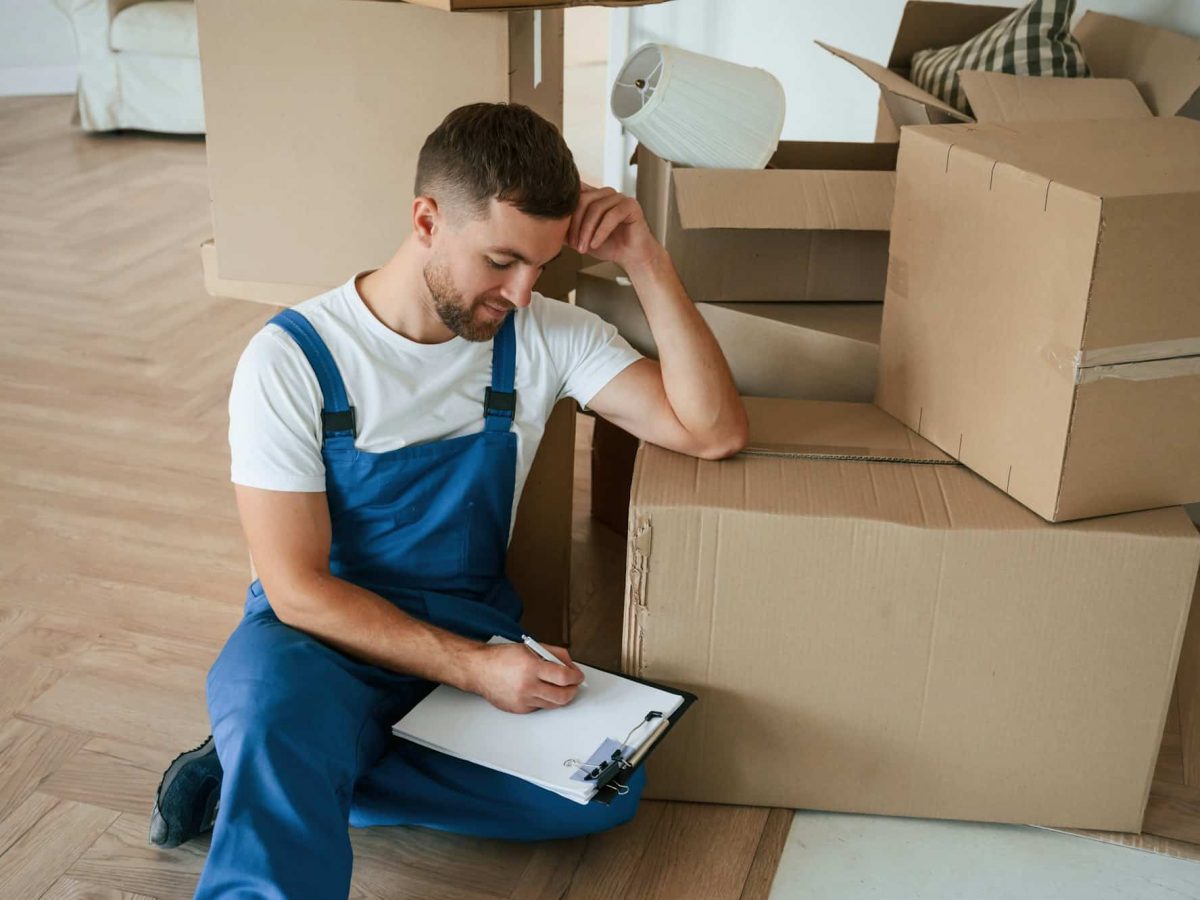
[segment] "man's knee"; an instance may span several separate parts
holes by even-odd
[[[366,688],[322,657],[260,640],[235,634],[212,668],[206,682],[207,705],[219,756],[225,770],[250,764],[271,770],[322,767],[340,780],[350,776],[356,767],[357,740],[362,730],[363,709],[371,702]]]
[[[607,831],[625,824],[634,818],[638,809],[645,782],[644,769],[640,769],[629,778],[626,793],[619,795],[615,795],[607,805],[594,800],[583,806],[578,807],[578,816],[573,822],[565,823],[571,833],[563,836],[579,836]]]

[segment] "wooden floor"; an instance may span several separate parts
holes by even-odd
[[[227,477],[226,396],[240,349],[272,312],[255,304],[209,298],[202,287],[198,245],[210,236],[202,141],[141,135],[84,136],[69,124],[68,98],[0,98],[0,791],[0,899],[190,897],[207,849],[205,840],[166,853],[147,846],[145,834],[153,793],[166,762],[208,734],[202,686],[207,668],[239,617],[248,566]],[[529,845],[463,839],[418,829],[355,830],[354,898],[765,898],[792,818],[788,811],[646,802],[632,824],[595,838]],[[576,655],[599,664],[616,664],[619,643],[623,540],[587,519],[587,464],[577,466],[573,618]],[[1175,712],[1151,802],[1151,827],[1160,834],[1200,841],[1200,773],[1183,765],[1179,712]],[[1198,855],[1193,845],[1157,838],[1117,836],[1119,840],[1182,855]],[[585,459],[591,429],[581,419],[580,463]]]
[[[209,298],[203,290],[198,247],[210,234],[202,141],[141,135],[84,136],[69,124],[68,98],[0,99],[0,759],[0,898],[190,897],[208,846],[203,840],[166,853],[147,846],[145,834],[154,791],[167,761],[209,733],[202,695],[205,671],[239,618],[248,563],[228,481],[226,393],[238,354],[273,310],[255,304]],[[531,845],[465,839],[417,829],[372,829],[353,832],[356,861],[352,896],[362,898],[765,898],[792,814],[782,811],[646,802],[632,824],[599,837]],[[619,645],[623,541],[586,518],[587,495],[580,496],[574,613],[578,655],[600,664],[615,664]]]

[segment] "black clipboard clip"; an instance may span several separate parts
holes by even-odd
[[[672,723],[661,711],[649,711],[629,732],[608,757],[596,762],[585,764],[576,759],[567,759],[563,765],[574,766],[584,773],[584,781],[594,784],[597,792],[593,799],[603,803],[609,802],[614,795],[602,793],[605,788],[613,790],[616,796],[624,795],[629,790],[624,781],[637,767],[648,751],[669,728]],[[629,742],[636,731],[657,720],[659,724],[634,748],[630,749]],[[595,759],[595,752],[591,758]]]

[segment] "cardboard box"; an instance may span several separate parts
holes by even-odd
[[[593,417],[594,421],[590,462],[591,480],[591,499],[590,514],[593,519],[621,534],[627,533],[629,508],[630,489],[639,440],[628,432],[597,415]]]
[[[740,392],[753,395],[813,399],[869,401],[875,391],[882,303],[798,303],[700,303],[696,305],[720,344]],[[633,463],[639,440],[597,416],[592,447],[592,517],[621,533],[626,532]],[[575,304],[593,311],[612,324],[640,353],[657,358],[657,348],[635,290],[618,267],[608,262],[580,271]]]
[[[908,80],[912,55],[919,50],[961,44],[1014,11],[1012,7],[967,5],[958,3],[909,0],[905,7],[886,67],[819,41],[821,47],[850,63],[878,84],[882,96],[875,138],[882,141],[896,141],[900,126],[959,122],[974,120]],[[1200,40],[1111,15],[1088,11],[1073,27],[1093,76],[1102,79],[1122,79],[1132,83],[1155,116],[1185,115],[1196,117],[1200,112]],[[1091,118],[1087,105],[1093,90],[1110,90],[1084,85],[1085,79],[1010,77],[1023,88],[1040,92],[1032,119],[1046,114],[1051,106],[1058,106],[1067,118]],[[962,86],[978,122],[999,121],[978,80],[965,79]],[[1029,111],[1012,108],[1005,113],[1007,121],[1023,121]]]
[[[697,301],[881,301],[886,273],[887,236],[894,185],[895,146],[866,143],[782,142],[767,170],[704,169],[676,166],[640,146],[637,155],[637,195],[651,228],[669,252],[691,297]]]
[[[562,120],[563,18],[562,11],[488,12],[457,16],[403,2],[312,0],[199,0],[197,7],[206,120],[209,181],[220,277],[232,281],[333,286],[353,273],[385,263],[408,232],[417,154],[425,139],[451,109],[477,100],[523,102],[557,125]]]
[[[870,401],[875,389],[882,305],[878,303],[696,303],[697,308],[721,346],[739,391],[744,394],[812,399]],[[608,262],[580,271],[576,293],[575,304],[596,313],[613,325],[640,353],[657,359],[657,347],[636,292],[620,268]]]
[[[905,128],[901,149],[876,403],[1040,515],[1053,522],[1194,501],[1200,498],[1200,310],[1196,298],[1200,261],[1195,245],[1200,223],[1200,122],[1175,118]]]
[[[854,812],[1138,831],[1142,822],[1200,556],[1200,538],[1182,510],[1176,507],[1052,527],[871,405],[750,399],[751,452],[722,462],[697,460],[643,444],[634,475],[623,657],[626,672],[693,690],[700,700],[649,761],[647,797]]]
[[[344,282],[354,273],[365,269],[349,269],[341,277],[319,284],[296,284],[281,282],[247,281],[221,277],[216,244],[212,239],[201,244],[201,258],[206,290],[212,296],[246,300],[277,306],[288,306],[322,293]],[[548,297],[565,300],[575,288],[580,267],[596,262],[593,257],[581,255],[572,249],[564,247],[561,255],[547,266],[534,285],[534,290]]]
[[[411,3],[447,11],[546,9],[598,6],[623,8],[664,2],[664,0],[406,0]]]

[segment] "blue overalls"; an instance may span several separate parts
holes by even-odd
[[[249,586],[244,615],[206,679],[208,707],[224,776],[211,847],[196,894],[197,898],[333,898],[348,895],[353,857],[347,826],[418,825],[481,837],[537,840],[593,834],[625,822],[634,815],[645,778],[640,771],[630,780],[629,793],[604,804],[580,805],[521,780],[392,737],[390,726],[435,686],[429,682],[359,661],[278,620],[259,581]],[[374,454],[354,448],[354,414],[332,355],[309,321],[292,309],[273,318],[298,343],[316,374],[323,397],[323,456],[332,532],[330,571],[336,576],[378,593],[410,614],[472,639],[520,638],[521,600],[504,573],[516,468],[514,314],[510,314],[493,340],[492,383],[484,401],[485,429],[478,433]]]

